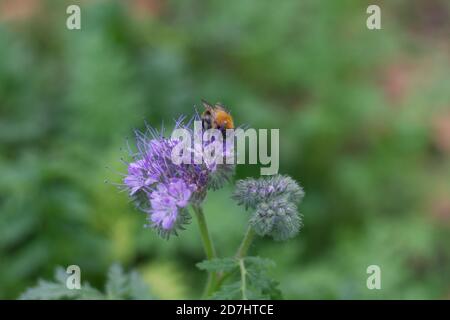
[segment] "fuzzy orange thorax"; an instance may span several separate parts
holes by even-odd
[[[233,119],[232,119],[231,115],[226,112],[227,111],[220,110],[216,110],[215,115],[215,121],[218,126],[227,129],[233,129],[234,127]]]

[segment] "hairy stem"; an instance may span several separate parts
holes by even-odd
[[[196,216],[200,232],[201,237],[206,255],[207,259],[211,260],[217,257],[215,251],[210,234],[209,233],[205,217],[203,210],[200,206],[192,205],[193,209]],[[204,299],[205,298],[209,297],[213,292],[216,285],[217,279],[217,274],[214,272],[209,272],[208,276],[208,280],[205,287],[203,295]]]
[[[254,238],[255,234],[254,230],[249,226],[246,232],[237,252],[235,255],[235,258],[240,260],[241,261],[247,254],[249,248]],[[217,281],[215,288],[215,290],[219,289],[223,283],[227,278],[231,276],[231,272],[221,274],[218,278]],[[242,267],[241,270],[242,272]]]
[[[241,277],[241,284],[242,300],[247,300],[246,290],[246,273],[247,273],[244,262],[244,259],[240,258],[239,261]]]
[[[238,250],[235,257],[239,259],[245,257],[250,246],[253,240],[255,233],[251,227],[249,226],[244,237]]]

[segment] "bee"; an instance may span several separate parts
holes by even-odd
[[[226,129],[234,129],[234,124],[233,119],[230,113],[226,110],[224,106],[217,102],[213,107],[208,101],[202,100],[203,105],[205,109],[201,116],[203,130],[207,130],[212,128],[220,130],[225,137]]]

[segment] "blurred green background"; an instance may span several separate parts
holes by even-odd
[[[182,114],[191,115],[202,98],[228,105],[237,123],[259,128],[280,128],[280,173],[291,175],[304,186],[307,195],[299,208],[304,216],[304,228],[296,238],[283,244],[260,238],[252,248],[252,254],[273,258],[277,265],[273,272],[286,299],[323,299],[446,299],[450,297],[450,7],[446,0],[416,1],[339,1],[293,0],[171,1],[167,0],[85,1],[0,0],[0,298],[14,299],[39,278],[50,278],[56,266],[80,265],[83,280],[101,287],[110,263],[119,262],[127,269],[137,269],[151,288],[153,295],[161,299],[198,298],[206,276],[193,265],[204,257],[195,221],[177,238],[165,241],[143,226],[145,218],[111,182],[120,182],[119,172],[127,170],[121,162],[127,137],[132,138],[134,128],[144,128],[144,120],[158,127]],[[232,255],[237,247],[245,229],[247,214],[230,199],[232,186],[208,195],[204,209],[220,256]],[[375,2],[382,7],[382,30],[370,31],[366,28],[367,6]],[[66,30],[66,7],[70,4],[81,5],[81,31]],[[382,290],[368,290],[366,268],[375,263],[382,269]],[[237,178],[258,175],[258,166],[238,166]]]

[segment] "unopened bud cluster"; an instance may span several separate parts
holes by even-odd
[[[250,209],[252,213],[249,221],[250,225],[255,231],[259,235],[263,236],[267,235],[272,237],[276,240],[286,240],[296,235],[301,228],[302,222],[297,206],[301,201],[304,195],[304,192],[297,182],[288,176],[277,175],[272,177],[256,179],[251,178],[238,181],[236,187],[233,197],[239,205],[243,205],[246,209]]]

